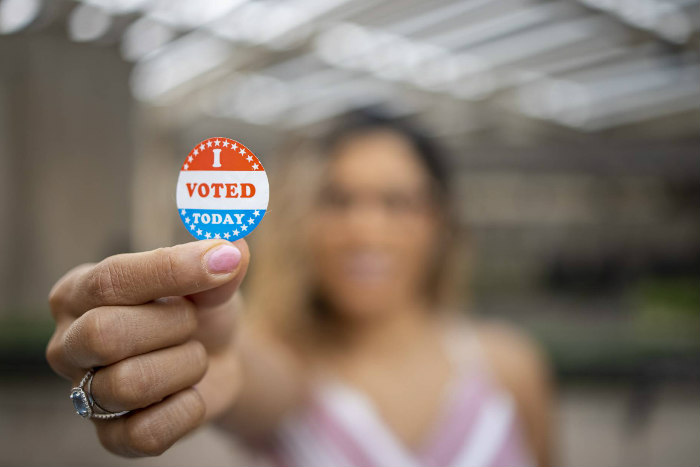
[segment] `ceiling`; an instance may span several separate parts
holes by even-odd
[[[360,106],[381,105],[398,114],[419,113],[428,115],[434,132],[448,135],[484,131],[509,119],[526,128],[551,127],[585,134],[653,124],[672,126],[690,116],[696,124],[700,111],[700,60],[697,47],[700,27],[700,0],[601,0],[559,1],[519,0],[438,0],[434,1],[314,0],[263,1],[231,0],[2,0],[0,7],[0,34],[14,34],[59,25],[71,41],[117,46],[124,60],[133,64],[130,81],[133,97],[147,105],[162,106],[216,118],[240,120],[257,125],[294,129],[308,127]]]

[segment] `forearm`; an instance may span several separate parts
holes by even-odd
[[[287,412],[301,401],[305,393],[303,370],[298,358],[280,342],[268,333],[243,323],[236,341],[235,350],[235,370],[237,374],[234,381],[216,381],[216,384],[237,384],[237,393],[235,399],[213,419],[217,427],[231,431],[244,438],[257,439],[271,433]]]

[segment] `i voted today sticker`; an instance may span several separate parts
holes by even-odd
[[[180,218],[192,235],[198,239],[226,239],[232,241],[244,237],[255,229],[262,219],[266,211],[269,199],[269,186],[266,173],[257,157],[241,143],[231,139],[218,137],[206,139],[193,148],[182,165],[177,184],[176,197]]]

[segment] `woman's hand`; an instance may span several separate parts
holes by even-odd
[[[116,255],[96,264],[79,266],[66,274],[52,289],[49,298],[52,313],[56,321],[56,329],[47,347],[47,359],[54,370],[77,385],[88,369],[97,367],[90,392],[101,407],[113,412],[127,410],[134,411],[122,417],[110,420],[94,420],[98,435],[103,446],[114,453],[125,456],[158,455],[204,421],[220,415],[233,405],[240,382],[239,364],[234,345],[235,292],[246,274],[250,253],[244,239],[231,243],[219,240],[206,240],[140,253]]]

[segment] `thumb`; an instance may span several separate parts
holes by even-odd
[[[248,245],[244,239],[240,239],[232,243],[226,242],[220,247],[211,250],[204,258],[209,269],[235,269],[236,273],[231,280],[217,287],[186,296],[197,306],[198,329],[194,337],[201,342],[211,351],[225,346],[231,339],[234,327],[236,302],[234,297],[247,272],[250,256]],[[231,265],[237,261],[237,265]]]
[[[217,307],[229,301],[240,285],[244,278],[247,272],[250,256],[248,245],[244,239],[240,239],[232,243],[226,242],[217,248],[213,248],[205,255],[204,260],[209,270],[229,270],[234,269],[236,272],[232,279],[224,284],[218,287],[189,295],[188,298],[196,304],[200,309],[207,308]]]

